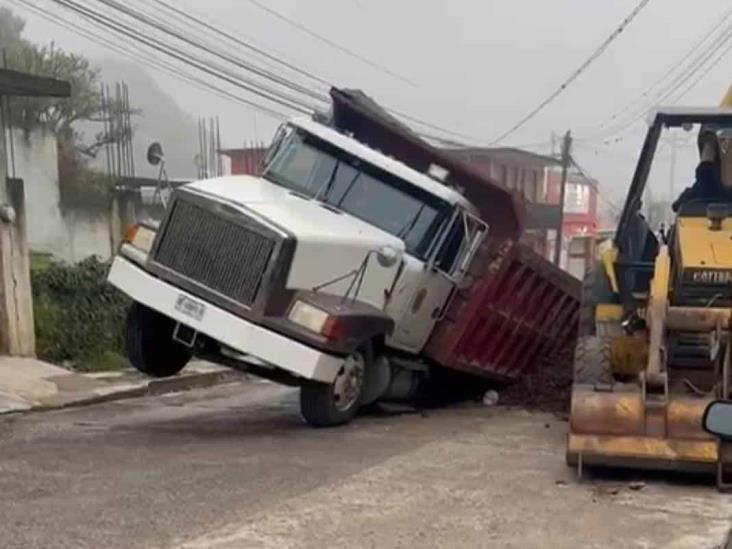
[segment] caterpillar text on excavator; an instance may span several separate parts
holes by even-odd
[[[670,108],[657,110],[650,124],[612,245],[584,279],[578,343],[575,352],[570,428],[567,444],[567,462],[581,473],[583,465],[597,465],[716,472],[719,489],[732,487],[732,444],[715,440],[701,428],[703,412],[712,400],[729,398],[732,384],[732,332],[730,328],[732,304],[732,87],[718,108]],[[673,130],[698,131],[699,162],[694,184],[683,192],[672,206],[675,216],[668,230],[656,232],[642,212],[644,195],[662,132]]]

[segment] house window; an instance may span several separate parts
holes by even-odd
[[[590,199],[590,189],[588,185],[579,183],[567,182],[565,190],[564,212],[568,213],[581,214],[589,213]]]
[[[524,195],[527,200],[534,202],[538,202],[538,174],[536,170],[532,170],[527,174],[528,176],[524,184]]]

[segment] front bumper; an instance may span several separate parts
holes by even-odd
[[[114,260],[108,278],[109,282],[133,299],[241,353],[254,357],[268,365],[282,369],[302,378],[329,383],[334,380],[342,364],[343,359],[317,350],[243,319],[153,276],[131,261],[118,255]],[[176,309],[176,303],[182,295],[192,300],[205,305],[205,313],[201,319],[197,320]]]

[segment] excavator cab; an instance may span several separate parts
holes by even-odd
[[[580,472],[585,465],[594,465],[716,472],[719,488],[728,488],[732,482],[732,443],[715,438],[701,426],[706,407],[714,400],[732,398],[732,331],[730,327],[732,304],[732,167],[725,165],[732,162],[732,94],[721,108],[673,108],[657,110],[649,128],[618,224],[613,245],[603,252],[600,260],[587,274],[583,283],[579,335],[574,357],[574,374],[566,461]],[[654,224],[659,222],[643,204],[652,164],[663,132],[673,129],[699,132],[700,162],[696,175],[720,177],[705,187],[705,180],[682,195],[668,231],[659,232]],[[729,174],[729,190],[712,186],[722,181]],[[713,155],[705,143],[717,144]],[[716,142],[708,139],[713,132]]]

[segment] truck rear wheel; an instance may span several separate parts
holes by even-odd
[[[191,352],[187,347],[173,340],[173,332],[175,328],[175,321],[139,303],[134,303],[129,310],[125,327],[124,339],[128,358],[132,365],[141,372],[152,377],[168,377],[179,373],[191,359]]]
[[[577,384],[600,385],[612,384],[614,380],[611,359],[610,346],[610,342],[608,338],[591,335],[579,336],[575,349],[573,382]]]
[[[302,386],[300,390],[300,398],[301,412],[305,420],[314,427],[331,427],[348,423],[356,414],[362,402],[364,394],[364,384],[365,374],[372,362],[372,347],[368,345],[359,348],[345,359],[333,383],[309,382]]]

